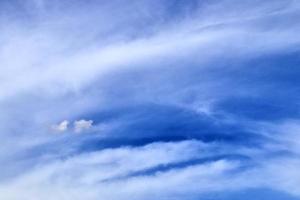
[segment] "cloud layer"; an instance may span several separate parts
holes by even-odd
[[[298,94],[300,89],[299,29],[300,5],[297,0],[276,0],[271,2],[247,0],[242,2],[235,0],[207,1],[145,0],[82,1],[13,0],[0,2],[0,135],[2,139],[0,143],[0,199],[11,200],[59,199],[72,200],[177,199],[220,199],[251,199],[255,198],[296,200],[300,198],[298,170],[300,166],[298,140],[300,111]]]

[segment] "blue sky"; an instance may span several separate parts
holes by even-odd
[[[271,1],[255,0],[132,0],[128,1],[122,0],[1,0],[0,8],[0,200],[103,200],[180,200],[246,200],[251,199],[300,200],[300,78],[300,20],[300,2],[296,0],[275,0]]]

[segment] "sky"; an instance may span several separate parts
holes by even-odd
[[[300,35],[300,1],[295,0],[122,0],[0,0],[0,200],[171,200],[300,200]]]

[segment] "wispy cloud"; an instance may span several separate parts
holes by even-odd
[[[300,198],[297,169],[299,165],[298,137],[300,112],[297,93],[299,89],[299,22],[300,4],[296,1],[275,0],[271,2],[246,0],[242,3],[236,0],[206,1],[195,0],[184,2],[164,0],[147,0],[126,2],[121,0],[107,1],[58,1],[36,0],[20,1],[0,1],[0,137],[0,162],[3,167],[0,177],[0,199],[8,199],[87,199],[188,199],[194,199],[217,192],[241,191],[251,188],[268,188]],[[94,134],[72,134],[82,132]]]

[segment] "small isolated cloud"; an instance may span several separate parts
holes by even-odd
[[[59,132],[63,132],[67,130],[68,129],[69,121],[65,120],[63,121],[58,124],[52,126],[52,129],[55,131]]]
[[[74,122],[74,131],[77,133],[81,132],[88,129],[92,127],[93,122],[92,120],[88,120],[80,119],[82,120],[78,120]]]

